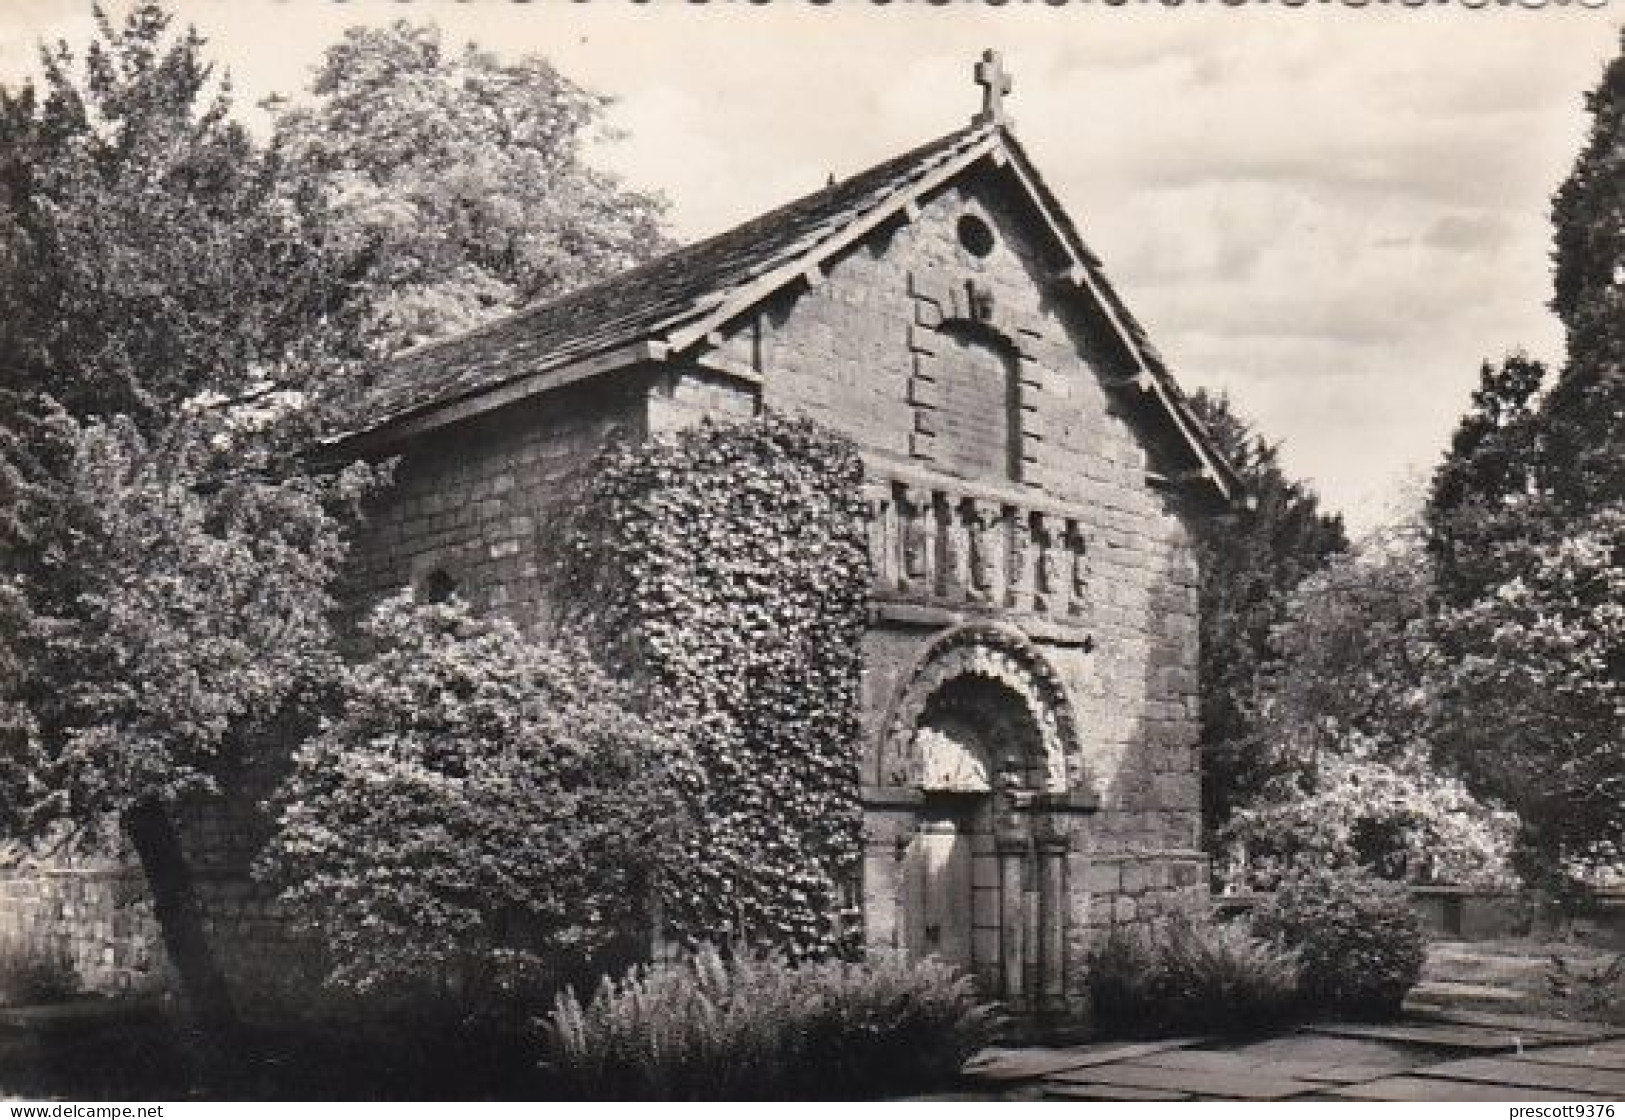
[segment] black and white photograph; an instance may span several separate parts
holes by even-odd
[[[1625,17],[1601,0],[1302,0],[1031,3],[411,0],[6,0],[0,7],[0,1102],[9,1117],[188,1118],[263,1102],[337,1103],[364,1116],[419,1104],[647,1101],[1013,1103],[1489,1103],[1487,1115],[1609,1117],[1625,1095]]]

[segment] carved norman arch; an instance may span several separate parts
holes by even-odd
[[[878,777],[880,786],[918,788],[922,780],[922,764],[915,747],[915,734],[930,699],[953,680],[967,675],[985,677],[1001,685],[1021,699],[1038,729],[1043,758],[1035,761],[1044,793],[1085,792],[1089,790],[1073,706],[1061,679],[1033,643],[1019,632],[991,624],[975,624],[954,629],[936,639],[927,647],[897,691],[883,726]]]

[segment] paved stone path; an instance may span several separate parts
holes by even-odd
[[[1322,1024],[1259,1042],[1235,1044],[1199,1039],[984,1051],[966,1065],[966,1076],[985,1089],[1011,1095],[1069,1099],[1128,1101],[1247,1100],[1487,1101],[1615,1101],[1625,1098],[1625,1028],[1483,1012],[1434,1011],[1384,1025]]]

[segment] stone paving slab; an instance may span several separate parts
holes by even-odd
[[[961,1070],[964,1075],[979,1080],[1007,1082],[1033,1080],[1063,1071],[1133,1059],[1200,1043],[1201,1039],[1186,1038],[1134,1043],[1107,1043],[1065,1048],[995,1048],[982,1051],[972,1057]]]
[[[1447,1023],[1503,1029],[1508,1031],[1558,1036],[1575,1040],[1625,1038],[1625,1029],[1605,1024],[1523,1015],[1516,1015],[1444,1008],[1422,1010],[1428,1018]]]
[[[1410,1066],[1276,1060],[1235,1051],[1178,1050],[1139,1059],[1139,1064],[1159,1066],[1163,1068],[1245,1075],[1253,1073],[1299,1081],[1339,1084],[1373,1080],[1403,1072]]]
[[[1545,1047],[1528,1050],[1521,1057],[1525,1060],[1543,1064],[1579,1066],[1597,1068],[1625,1069],[1625,1042],[1593,1043],[1559,1047]]]
[[[1499,1052],[1515,1051],[1537,1037],[1554,1043],[1585,1041],[1584,1036],[1546,1034],[1535,1036],[1528,1032],[1517,1032],[1504,1029],[1470,1025],[1401,1023],[1388,1025],[1344,1024],[1314,1024],[1304,1030],[1334,1037],[1367,1039],[1448,1049]]]
[[[1538,1089],[1403,1075],[1360,1084],[1343,1086],[1329,1090],[1328,1095],[1338,1099],[1369,1101],[1414,1102],[1534,1101],[1571,1102],[1604,1101],[1610,1098],[1570,1090]]]
[[[1352,1065],[1380,1067],[1390,1074],[1398,1074],[1430,1061],[1440,1060],[1437,1052],[1411,1044],[1401,1044],[1372,1039],[1352,1039],[1302,1032],[1295,1032],[1237,1045],[1229,1049],[1248,1058],[1284,1062],[1297,1062],[1316,1065]]]
[[[1195,1039],[984,1051],[966,1065],[967,1077],[1001,1089],[1071,1100],[1163,1101],[1199,1100],[1602,1101],[1625,1098],[1625,1032],[1606,1025],[1452,1010],[1428,1020],[1383,1024],[1320,1024],[1238,1045]]]
[[[1276,1076],[1257,1070],[1244,1070],[1232,1073],[1209,1070],[1174,1069],[1134,1062],[1122,1062],[1059,1072],[1050,1076],[1046,1081],[1167,1091],[1202,1097],[1249,1100],[1281,1100],[1312,1092],[1322,1087],[1313,1083]]]
[[[1046,1082],[1042,1089],[1045,1098],[1058,1099],[1127,1102],[1186,1102],[1198,1099],[1189,1094],[1170,1090],[1117,1085]]]
[[[1520,1058],[1475,1058],[1437,1064],[1415,1071],[1418,1075],[1436,1079],[1479,1082],[1533,1089],[1558,1089],[1601,1094],[1612,1099],[1625,1098],[1625,1069],[1553,1065],[1527,1061]]]

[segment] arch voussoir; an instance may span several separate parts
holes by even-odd
[[[980,676],[992,680],[1020,698],[1038,731],[1042,757],[1030,760],[1044,792],[1066,793],[1085,780],[1077,725],[1071,700],[1061,679],[1039,649],[1022,633],[994,625],[972,625],[949,631],[930,643],[897,690],[883,727],[879,753],[878,783],[885,787],[919,788],[922,778],[922,761],[915,747],[915,732],[931,698],[955,679]]]

